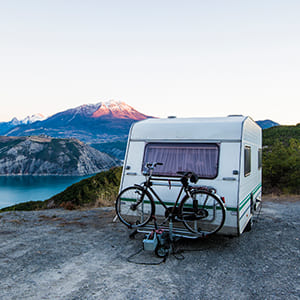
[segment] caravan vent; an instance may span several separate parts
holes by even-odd
[[[233,115],[229,115],[226,117],[243,117],[243,115],[239,114],[235,114]]]
[[[168,119],[175,119],[177,117],[175,116],[168,116]]]

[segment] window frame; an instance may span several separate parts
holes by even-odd
[[[212,142],[214,143],[206,142],[207,143],[201,142],[196,142],[198,143],[192,142],[149,142],[145,144],[144,149],[142,164],[141,168],[142,174],[144,170],[145,172],[145,163],[147,163],[145,160],[147,147],[150,145],[156,145],[154,144],[160,145],[164,145],[162,144],[169,145],[175,145],[186,146],[190,145],[195,146],[213,146],[217,148],[216,169],[215,176],[211,177],[209,177],[197,174],[200,180],[201,179],[206,179],[211,180],[217,178],[219,174],[219,169],[220,161],[219,163],[220,155],[220,143]],[[180,175],[173,175],[157,174],[153,171],[153,176],[158,177],[164,177],[177,178],[182,176]]]

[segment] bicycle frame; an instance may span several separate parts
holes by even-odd
[[[189,184],[189,182],[194,183],[198,181],[197,175],[192,172],[177,172],[183,175],[181,178],[152,177],[153,169],[158,163],[148,164],[146,165],[148,172],[144,173],[146,180],[140,184],[136,184],[128,187],[119,193],[116,202],[116,209],[119,219],[129,228],[140,228],[148,224],[149,221],[154,220],[154,226],[157,231],[158,227],[157,221],[163,225],[167,220],[169,224],[169,234],[170,240],[173,240],[173,222],[182,222],[186,229],[190,231],[191,235],[200,236],[205,236],[215,233],[223,226],[225,219],[225,208],[223,203],[220,198],[210,191],[214,188],[194,186]],[[171,188],[171,182],[180,182],[179,189],[173,195],[174,202],[164,202],[158,193],[153,187],[155,181],[160,181],[157,185],[167,186],[162,181],[168,182]],[[158,215],[159,219],[156,218],[155,208],[156,204],[161,205],[160,209],[164,210],[164,214],[161,210]],[[219,211],[218,218],[219,221],[215,224],[217,210]],[[164,221],[160,218],[164,216]]]
[[[178,203],[181,198],[183,191],[188,195],[191,196],[190,190],[188,185],[182,184],[176,200],[173,206],[167,206],[164,202],[159,196],[156,191],[152,188],[153,182],[151,181],[168,181],[169,183],[172,181],[182,182],[181,181],[180,179],[170,179],[158,178],[154,178],[150,175],[145,182],[144,181],[141,185],[144,187],[145,191],[150,191],[151,195],[154,196],[165,209],[166,211],[171,208],[172,208],[171,213],[169,216],[172,216],[174,213]]]

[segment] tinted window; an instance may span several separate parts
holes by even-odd
[[[262,168],[262,149],[258,149],[258,168]]]
[[[251,173],[251,148],[248,146],[247,145],[244,149],[244,175],[247,176]]]
[[[174,143],[150,143],[146,145],[143,162],[143,168],[146,163],[160,162],[164,164],[155,168],[153,175],[160,176],[178,176],[177,172],[180,171],[186,172],[190,171],[195,173],[202,178],[215,178],[218,172],[218,168],[219,146],[216,144],[206,144]]]

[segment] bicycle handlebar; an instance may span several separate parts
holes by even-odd
[[[180,175],[182,175],[182,179],[184,182],[184,177],[186,181],[189,177],[191,183],[197,183],[197,182],[199,178],[194,172],[177,171],[176,173]],[[156,166],[161,166],[164,164],[160,162],[155,162],[151,163],[147,162],[149,163],[146,163],[145,167],[148,169],[149,173],[147,172],[145,172],[146,175],[150,175],[151,177],[152,172]]]
[[[150,176],[151,178],[154,168],[159,165],[163,165],[163,163],[159,162],[149,163],[149,162],[145,164],[145,168],[147,168],[147,170],[145,171],[143,171],[143,175],[146,176]]]

